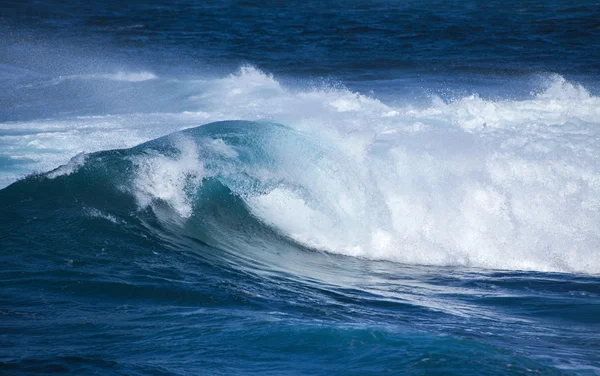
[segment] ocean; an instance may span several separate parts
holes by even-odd
[[[600,375],[600,3],[596,1],[464,1],[444,0],[262,1],[138,0],[125,1],[27,0],[0,2],[0,374],[5,375],[483,375]]]

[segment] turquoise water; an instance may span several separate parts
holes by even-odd
[[[0,9],[0,206],[0,374],[229,374],[592,375],[600,373],[600,187],[599,6],[593,2],[392,2],[388,1],[286,4],[169,2],[91,3],[41,1],[4,4]]]

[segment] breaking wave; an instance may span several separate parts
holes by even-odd
[[[582,86],[553,74],[527,99],[488,100],[475,94],[447,100],[431,95],[429,102],[395,105],[341,87],[321,86],[292,88],[254,67],[242,67],[239,72],[223,78],[185,82],[188,104],[197,110],[166,114],[151,113],[77,118],[67,120],[1,124],[5,137],[12,137],[14,149],[21,143],[21,152],[10,151],[10,158],[28,157],[41,170],[67,155],[86,151],[64,167],[45,176],[76,181],[83,170],[97,181],[94,170],[110,171],[111,187],[132,196],[138,208],[171,214],[185,229],[204,223],[202,211],[216,186],[220,199],[232,197],[253,221],[300,246],[351,256],[413,264],[454,265],[499,269],[600,273],[598,224],[600,220],[600,141],[600,100]],[[98,153],[94,151],[116,147],[128,147],[169,132],[176,133],[127,150]],[[229,121],[198,125],[228,119],[242,119],[246,121]],[[28,132],[9,135],[12,128]],[[219,231],[238,231],[227,225]],[[48,148],[56,158],[45,158]],[[35,184],[30,178],[17,184]],[[112,216],[108,208],[95,208]],[[35,142],[24,136],[38,135]]]

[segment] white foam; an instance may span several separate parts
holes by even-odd
[[[165,134],[205,123],[207,118],[205,113],[159,113],[91,116],[61,119],[46,119],[21,122],[0,123],[0,156],[18,161],[18,169],[8,169],[0,171],[0,187],[4,187],[17,179],[33,172],[42,172],[51,170],[68,163],[71,157],[84,151],[90,153],[102,150],[131,147],[143,142],[165,135]]]
[[[104,219],[114,224],[122,224],[125,222],[108,213],[105,213],[95,208],[87,208],[86,207],[85,212],[88,216],[93,217]]]
[[[582,85],[570,82],[560,75],[552,74],[546,81],[544,90],[536,95],[536,99],[557,100],[588,100],[592,98],[590,94]]]
[[[136,175],[134,183],[133,192],[138,202],[141,207],[151,206],[160,202],[166,203],[180,216],[186,218],[192,214],[193,206],[193,198],[205,175],[204,167],[199,158],[196,144],[182,137],[177,143],[179,154],[175,156],[170,156],[159,154],[137,156],[132,158],[136,168]]]
[[[222,105],[220,111],[230,110],[241,118],[262,117],[281,121],[320,139],[325,148],[336,152],[328,156],[337,163],[334,169],[323,165],[327,157],[313,161],[314,166],[286,164],[279,177],[291,185],[304,187],[303,195],[280,188],[248,200],[255,215],[294,239],[312,247],[349,255],[411,263],[447,265],[464,265],[491,268],[600,273],[598,224],[600,220],[600,160],[599,151],[600,100],[579,85],[570,83],[559,76],[550,77],[544,90],[527,100],[488,101],[474,95],[448,102],[435,98],[428,107],[391,107],[377,100],[344,90],[315,89],[297,92],[277,84],[272,77],[245,69],[238,74],[242,90],[237,92],[229,76],[224,96],[237,97],[237,106],[229,109]],[[281,151],[299,157],[304,155],[300,146],[295,150]],[[321,174],[328,168],[332,175]]]
[[[52,82],[55,84],[59,83],[65,80],[96,80],[100,79],[107,80],[117,81],[134,83],[157,79],[159,77],[157,75],[151,72],[146,71],[132,72],[118,71],[113,73],[95,74],[76,75],[62,76]]]
[[[288,236],[294,239],[310,246],[319,247],[328,240],[326,235],[334,230],[335,226],[327,216],[317,210],[311,208],[305,200],[293,192],[282,188],[277,188],[265,194],[248,198],[248,201],[255,215],[265,220],[268,224],[276,226]]]
[[[141,72],[118,72],[111,74],[106,74],[98,76],[106,79],[118,81],[135,82],[140,82],[157,79],[158,78],[155,74],[150,72],[143,71]]]
[[[86,155],[83,151],[73,157],[67,164],[63,165],[52,171],[48,172],[45,176],[50,179],[53,179],[59,176],[69,175],[75,172],[85,163]]]

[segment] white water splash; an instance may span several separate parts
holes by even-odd
[[[68,163],[57,168],[47,173],[45,176],[50,179],[53,179],[60,176],[69,175],[75,172],[85,163],[86,155],[83,151],[73,157]]]
[[[182,137],[178,142],[179,154],[175,156],[168,156],[160,154],[138,156],[131,158],[136,168],[136,174],[134,183],[133,192],[138,202],[141,207],[151,206],[159,202],[163,202],[169,205],[181,217],[188,218],[192,213],[192,200],[193,194],[201,184],[205,174],[204,167],[200,161],[196,144]]]

